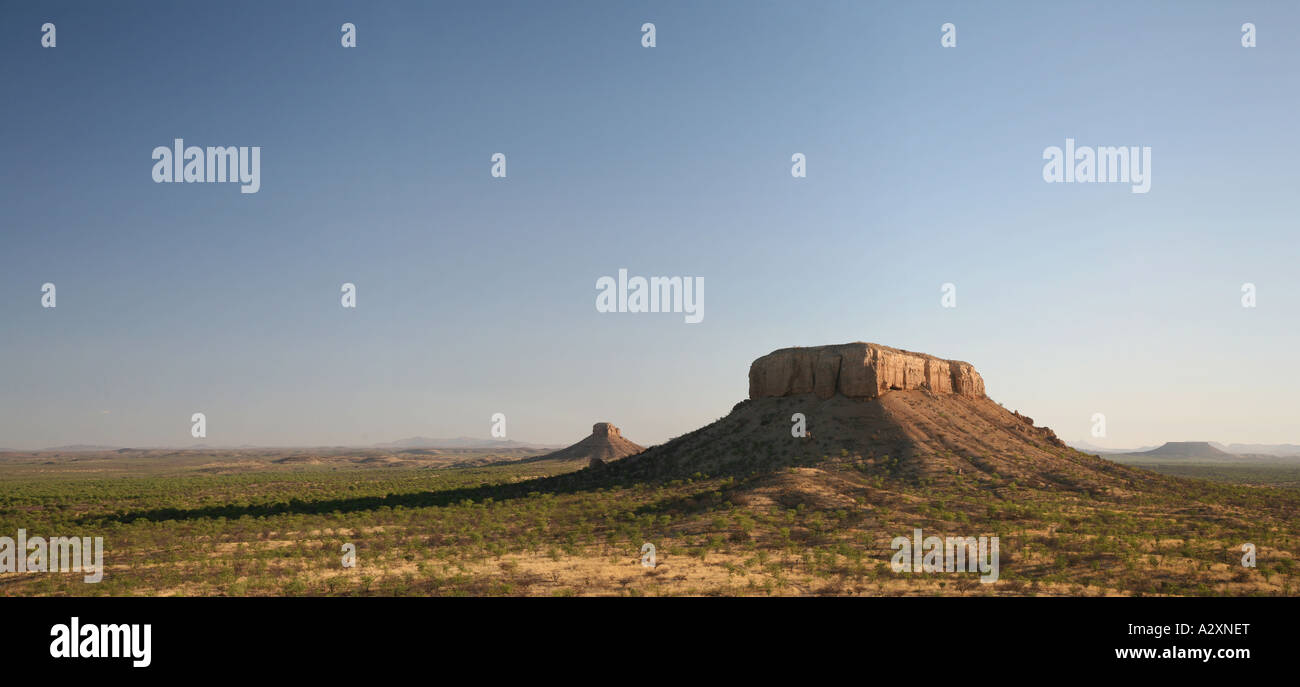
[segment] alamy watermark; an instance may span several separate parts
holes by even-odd
[[[182,138],[176,138],[173,147],[159,146],[153,150],[152,159],[156,161],[152,173],[154,183],[174,182],[195,183],[230,182],[241,183],[240,193],[251,194],[260,190],[260,146],[214,147],[185,146]]]
[[[79,617],[73,616],[68,624],[56,624],[51,627],[50,636],[54,638],[51,642],[49,652],[52,658],[130,658],[134,667],[148,667],[151,663],[151,624],[81,624]]]
[[[640,549],[641,557],[640,562],[642,567],[649,568],[656,568],[656,548],[653,543],[645,542]]]
[[[103,537],[53,537],[48,539],[40,536],[28,537],[25,529],[19,529],[16,538],[0,535],[0,573],[51,572],[84,572],[83,580],[87,583],[99,583],[103,577]]]
[[[685,313],[684,322],[689,323],[700,323],[704,316],[703,291],[703,277],[628,277],[628,270],[620,267],[617,278],[602,275],[596,282],[596,287],[599,292],[596,298],[596,311],[603,313],[619,312],[624,313]]]
[[[1066,138],[1065,147],[1050,146],[1044,149],[1042,158],[1046,161],[1041,174],[1047,183],[1131,183],[1131,193],[1145,194],[1149,191],[1151,184],[1151,147],[1104,146],[1095,148],[1088,146],[1076,146],[1074,138]]]
[[[943,537],[935,536],[923,537],[922,529],[916,528],[911,539],[904,536],[895,537],[891,542],[891,549],[898,551],[891,560],[891,568],[895,573],[910,572],[980,572],[980,582],[987,584],[996,582],[999,576],[999,537]]]

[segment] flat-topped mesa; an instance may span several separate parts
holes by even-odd
[[[602,422],[594,424],[592,434],[595,436],[612,436],[621,437],[621,430],[617,427],[609,423]]]
[[[778,397],[813,393],[825,400],[838,393],[848,398],[863,399],[877,398],[892,390],[924,389],[937,394],[953,394],[979,398],[985,395],[983,379],[971,364],[869,343],[858,342],[849,344],[779,349],[752,362],[749,374],[750,398]]]

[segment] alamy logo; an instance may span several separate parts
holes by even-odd
[[[908,572],[980,572],[980,582],[987,584],[996,582],[999,576],[999,537],[941,537],[935,536],[923,537],[922,529],[916,528],[911,539],[904,536],[895,537],[891,542],[891,549],[898,551],[891,560],[891,568],[895,573]]]
[[[656,548],[652,543],[646,542],[641,548],[641,567],[652,568],[656,567]]]
[[[1100,438],[1106,438],[1106,418],[1103,413],[1097,412],[1091,416],[1092,425],[1091,428],[1091,433],[1093,437]]]
[[[242,184],[240,191],[246,194],[257,193],[260,188],[260,146],[222,147],[185,147],[183,139],[176,138],[173,147],[159,146],[153,150],[152,159],[156,161],[152,173],[154,183],[175,182],[193,183],[234,182]]]
[[[1042,158],[1046,161],[1042,174],[1044,180],[1049,183],[1131,183],[1131,193],[1147,193],[1151,185],[1151,147],[1106,146],[1095,148],[1088,146],[1076,147],[1074,138],[1067,138],[1065,148],[1050,146],[1044,149]]]
[[[81,625],[78,617],[73,616],[68,624],[57,624],[51,627],[50,636],[54,638],[50,645],[50,656],[56,658],[131,658],[133,667],[148,667],[151,663],[151,624],[145,624],[91,624]]]
[[[1256,567],[1256,546],[1252,543],[1242,544],[1241,549],[1244,553],[1241,560],[1241,564],[1243,567],[1254,568]]]
[[[702,277],[629,277],[627,268],[619,268],[617,282],[614,277],[602,276],[596,282],[596,288],[600,291],[596,298],[596,310],[602,313],[618,312],[643,313],[685,313],[685,323],[700,323],[704,316]]]
[[[341,550],[342,554],[341,563],[342,567],[347,568],[354,568],[356,565],[356,548],[354,543],[344,543]]]
[[[797,412],[791,415],[792,428],[791,429],[791,435],[795,438],[806,438],[808,437],[806,416],[802,413]]]
[[[51,572],[84,572],[83,580],[87,583],[99,583],[103,576],[103,537],[53,537],[48,540],[39,536],[28,538],[25,529],[19,529],[16,538],[0,535],[0,573]]]

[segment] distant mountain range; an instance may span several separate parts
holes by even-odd
[[[60,452],[83,452],[106,451],[116,450],[120,448],[115,446],[88,445],[84,444],[75,444],[63,446],[37,449],[41,451]]]
[[[491,449],[556,448],[562,445],[532,443],[511,440],[483,439],[462,436],[453,438],[412,437],[390,442],[374,444],[373,448],[428,448]]]
[[[1214,442],[1210,442],[1213,446],[1233,454],[1250,454],[1284,456],[1300,456],[1300,445],[1294,444],[1279,444],[1275,445],[1259,444],[1231,444],[1225,445]]]
[[[1137,457],[1166,458],[1225,459],[1249,456],[1300,457],[1300,445],[1292,444],[1224,444],[1217,442],[1202,441],[1188,442],[1168,442],[1158,447],[1142,447],[1134,449],[1119,449],[1098,447],[1083,441],[1067,442],[1072,447],[1085,452],[1101,455],[1121,455]]]
[[[546,449],[561,448],[562,444],[547,444],[509,440],[483,439],[462,436],[453,438],[410,437],[390,442],[353,446],[331,446],[327,448],[348,449],[481,449],[485,450],[500,449]],[[319,446],[261,446],[249,444],[236,445],[212,445],[204,443],[190,445],[125,447],[104,445],[76,444],[25,450],[0,448],[0,453],[10,452],[17,453],[44,452],[70,453],[87,452],[171,450],[241,450],[283,448],[323,448]]]
[[[1137,453],[1152,450],[1157,446],[1146,446],[1135,448],[1109,448],[1097,446],[1082,440],[1075,441],[1066,441],[1067,445],[1086,453],[1095,454],[1100,454]]]

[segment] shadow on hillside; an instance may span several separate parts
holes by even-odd
[[[165,508],[131,511],[81,518],[82,523],[103,522],[131,523],[138,520],[153,521],[214,519],[218,518],[237,519],[245,516],[260,517],[296,514],[314,515],[371,511],[386,507],[418,508],[453,505],[467,501],[478,503],[487,500],[502,501],[526,497],[533,492],[556,495],[578,492],[593,486],[590,479],[578,478],[578,472],[513,483],[379,496],[304,501],[299,499],[246,506],[224,505],[188,509],[180,508]]]
[[[395,508],[443,507],[466,502],[480,503],[488,499],[498,502],[528,497],[531,493],[562,495],[598,489],[616,489],[638,484],[663,484],[682,479],[696,479],[702,476],[695,462],[696,453],[689,450],[665,457],[665,445],[660,445],[603,466],[518,482],[389,495],[315,500],[292,500],[249,505],[220,505],[195,508],[162,508],[112,513],[81,518],[82,523],[150,521],[154,522],[226,518],[236,520],[244,516],[261,517],[298,514],[311,515],[373,511],[384,507]],[[744,480],[758,473],[766,473],[776,469],[819,463],[816,450],[805,457],[759,460],[754,456],[711,466],[709,478],[730,477]]]

